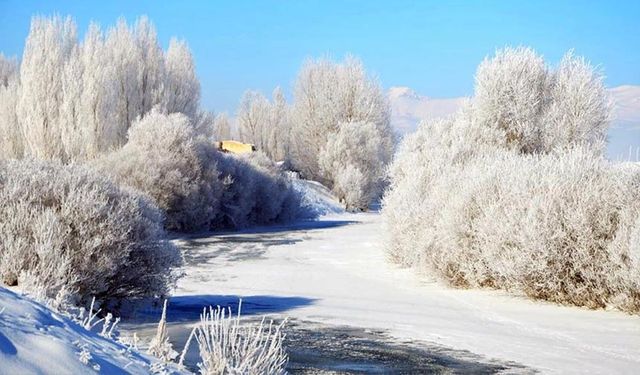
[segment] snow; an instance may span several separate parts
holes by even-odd
[[[334,214],[344,212],[344,207],[336,201],[331,191],[319,182],[309,180],[301,179],[293,175],[291,181],[295,190],[301,193],[302,199],[302,205],[307,212],[305,214],[310,217],[315,217],[330,214],[330,213]]]
[[[382,245],[383,223],[379,213],[353,214],[330,214],[317,221],[304,222],[288,227],[266,228],[205,238],[186,238],[178,241],[187,256],[186,276],[180,281],[170,304],[175,312],[198,311],[202,305],[226,304],[243,297],[245,314],[268,313],[275,317],[287,316],[304,321],[382,330],[399,339],[414,339],[461,350],[467,350],[490,359],[513,361],[546,373],[635,373],[640,363],[640,317],[613,311],[594,311],[529,300],[501,292],[486,290],[454,290],[407,269],[400,269],[386,261]]]
[[[4,288],[0,288],[0,374],[85,374],[94,373],[117,374],[150,374],[152,365],[157,369],[163,368],[155,360],[132,351],[128,351],[126,346],[103,337],[94,332],[87,331],[69,318],[56,313],[44,306]]]
[[[624,85],[609,89],[613,105],[613,117],[611,127],[608,134],[609,139],[608,156],[614,159],[631,160],[640,161],[640,154],[636,154],[636,150],[640,147],[640,86]],[[430,98],[419,94],[407,87],[391,87],[387,94],[392,108],[391,125],[402,135],[415,131],[421,120],[432,120],[446,117],[452,115],[461,108],[466,99],[462,97],[456,98]]]

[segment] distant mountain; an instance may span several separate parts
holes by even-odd
[[[421,120],[429,120],[446,117],[455,113],[463,104],[467,98],[436,99],[420,95],[408,87],[391,87],[388,92],[388,97],[390,101],[392,110],[391,122],[394,128],[402,135],[414,131]]]
[[[612,125],[609,131],[609,141],[608,154],[609,158],[640,161],[640,86],[625,85],[609,89],[615,109],[614,110]],[[388,92],[388,96],[392,110],[391,122],[396,131],[402,135],[414,131],[421,120],[428,120],[446,117],[455,113],[468,98],[430,98],[419,94],[407,87],[391,87]]]
[[[621,160],[629,160],[640,161],[640,86],[625,85],[610,89],[611,94],[614,104],[614,116],[611,127],[609,130],[609,142],[608,153],[611,158]]]

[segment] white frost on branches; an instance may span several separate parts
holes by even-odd
[[[320,169],[325,176],[333,182],[333,189],[340,200],[344,202],[349,210],[366,210],[371,202],[381,194],[385,166],[388,161],[389,156],[384,148],[383,136],[374,124],[361,122],[357,123],[344,123],[340,125],[336,134],[328,140],[327,144],[321,149],[318,157]]]
[[[167,330],[166,312],[167,308],[167,300],[165,299],[163,306],[162,314],[157,329],[156,334],[149,345],[147,353],[155,356],[166,362],[171,361],[177,357],[178,353],[174,350],[169,338]]]
[[[405,138],[390,169],[390,188],[384,199],[384,213],[389,234],[387,245],[389,257],[400,264],[425,268],[456,286],[493,287],[519,291],[531,297],[595,308],[611,306],[631,312],[640,311],[640,296],[637,292],[640,282],[640,244],[637,239],[640,228],[640,193],[636,186],[640,180],[640,169],[634,165],[617,165],[605,160],[602,154],[610,107],[602,82],[602,76],[583,60],[569,53],[554,71],[534,51],[524,48],[506,48],[481,64],[476,75],[476,93],[472,104],[450,119],[422,124],[418,131]]]
[[[266,326],[264,318],[258,325],[241,325],[240,318],[241,303],[239,304],[237,316],[232,316],[230,308],[227,310],[220,307],[205,309],[201,315],[200,322],[195,329],[195,335],[199,348],[202,361],[199,365],[201,374],[208,375],[231,374],[284,374],[288,358],[283,346],[284,335],[282,331],[285,321],[278,325],[274,325],[272,321]]]
[[[3,131],[1,158],[19,158],[24,155],[41,159],[54,159],[66,162],[93,158],[100,154],[120,147],[126,142],[127,132],[132,123],[155,107],[164,112],[180,112],[195,121],[199,114],[200,88],[192,55],[185,42],[172,40],[166,53],[161,49],[153,24],[144,16],[130,26],[122,19],[104,34],[96,24],[91,24],[82,42],[78,41],[75,22],[69,17],[33,17],[19,70],[13,61],[0,56],[0,127]],[[13,78],[18,70],[19,79]]]

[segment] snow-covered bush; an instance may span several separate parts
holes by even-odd
[[[85,167],[77,165],[64,166],[54,162],[23,161],[0,161],[0,276],[5,284],[18,285],[40,297],[54,299],[66,296],[79,303],[94,296],[103,301],[111,301],[123,298],[150,297],[166,294],[176,278],[171,269],[182,263],[178,250],[164,239],[160,212],[147,200],[132,192],[118,187],[114,183]]]
[[[135,188],[150,197],[166,214],[165,225],[167,229],[182,231],[207,229],[213,226],[219,212],[220,200],[224,187],[220,180],[216,162],[218,153],[212,143],[198,136],[188,117],[178,113],[166,115],[154,110],[138,121],[134,123],[129,132],[129,141],[124,147],[97,160],[95,166],[121,184]]]
[[[416,144],[429,145],[424,131],[406,140],[392,169],[392,188],[385,197],[384,212],[389,232],[388,252],[392,260],[402,264],[422,267],[458,286],[487,286],[519,291],[535,298],[592,307],[614,306],[631,312],[640,310],[640,295],[636,292],[640,286],[640,247],[636,239],[640,218],[640,168],[621,168],[605,160],[594,151],[581,148],[545,155],[521,155],[513,151],[498,151],[477,156],[460,165],[439,157],[434,149],[415,148]]]
[[[376,126],[371,123],[342,123],[336,134],[330,138],[327,143],[321,150],[318,157],[319,165],[323,175],[329,180],[333,182],[333,189],[340,200],[344,202],[349,210],[366,210],[371,202],[381,194],[384,170],[390,156],[384,146],[383,137]]]
[[[568,55],[556,72],[547,70],[531,50],[502,50],[495,59],[486,61],[479,67],[475,101],[452,118],[438,122],[422,124],[416,133],[405,138],[389,171],[391,188],[385,195],[383,210],[389,232],[388,254],[394,262],[427,270],[458,286],[486,286],[518,291],[535,298],[591,307],[613,306],[628,311],[640,311],[638,224],[640,220],[640,168],[615,165],[603,159],[600,136],[606,128],[609,110],[599,76],[583,61]],[[537,99],[549,101],[541,107],[533,105]],[[537,84],[549,91],[538,92]]]
[[[221,201],[221,226],[236,228],[242,228],[251,225],[286,222],[301,216],[307,217],[309,213],[305,212],[300,192],[294,188],[289,178],[280,170],[276,164],[259,151],[248,155],[219,154],[218,165],[225,188]]]
[[[215,310],[211,307],[203,311],[199,324],[195,327],[195,335],[198,345],[202,362],[198,364],[201,373],[207,375],[236,374],[286,374],[285,368],[288,361],[288,356],[283,347],[284,335],[282,330],[285,322],[275,326],[272,321],[266,326],[264,319],[258,325],[241,325],[240,320],[240,306],[236,316],[231,315],[231,310],[225,310],[218,306]]]
[[[632,260],[640,256],[640,249],[631,245],[631,233],[640,215],[639,190],[640,172],[622,172],[588,150],[574,149],[564,154],[524,156],[508,153],[498,156],[478,158],[464,167],[450,171],[447,177],[437,180],[430,193],[447,204],[439,205],[438,214],[430,218],[422,215],[423,225],[432,227],[432,241],[420,245],[421,259],[455,285],[464,286],[488,286],[517,290],[535,298],[593,307],[616,306],[623,309],[636,310],[640,307],[637,291],[640,286],[640,264]]]
[[[244,156],[225,154],[218,151],[212,142],[198,135],[187,117],[181,114],[166,115],[156,111],[152,111],[131,127],[129,141],[123,148],[96,161],[97,168],[110,175],[121,184],[135,188],[148,196],[165,212],[167,229],[178,231],[187,231],[245,227],[251,225],[289,221],[301,214],[300,195],[292,186],[285,174],[271,161],[259,152]]]

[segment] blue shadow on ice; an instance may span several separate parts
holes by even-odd
[[[285,224],[277,224],[265,226],[260,226],[242,229],[234,230],[208,231],[192,233],[192,234],[173,233],[170,235],[171,239],[196,239],[200,238],[226,236],[230,235],[251,234],[277,233],[286,232],[317,230],[335,228],[360,223],[360,221],[352,220],[320,220],[303,220]]]
[[[359,223],[359,221],[351,220],[305,220],[303,221],[299,221],[286,225],[279,225],[267,227],[258,227],[240,231],[240,233],[248,233],[275,232],[286,231],[309,230],[326,229],[339,227]]]
[[[198,320],[204,308],[219,306],[226,309],[230,307],[233,314],[237,313],[240,299],[242,299],[242,316],[259,315],[266,315],[274,313],[281,313],[293,309],[313,304],[317,300],[310,298],[261,295],[253,296],[223,295],[190,295],[188,296],[178,296],[170,297],[167,309],[167,321],[171,323],[176,323],[194,321]],[[157,308],[144,311],[139,311],[135,320],[139,323],[156,321],[160,318],[161,312],[161,308]]]

